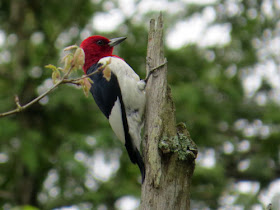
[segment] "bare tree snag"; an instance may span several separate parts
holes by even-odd
[[[185,210],[190,209],[190,182],[194,169],[197,152],[196,146],[191,139],[183,123],[176,126],[175,111],[175,107],[171,96],[171,92],[167,84],[167,70],[166,59],[164,58],[163,41],[163,19],[161,13],[156,23],[152,18],[150,24],[150,28],[148,40],[147,59],[147,65],[146,70],[148,75],[151,70],[157,69],[152,75],[148,81],[146,88],[146,93],[147,101],[146,106],[145,131],[143,145],[143,153],[146,169],[146,178],[142,186],[141,210]]]

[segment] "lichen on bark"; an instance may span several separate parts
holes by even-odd
[[[193,140],[191,138],[188,132],[184,123],[179,123],[177,126],[177,135],[169,137],[165,135],[166,136],[163,136],[159,142],[159,147],[163,153],[164,154],[173,153],[177,153],[178,157],[178,159],[183,161],[186,160],[195,160],[195,159],[197,155],[197,147]]]

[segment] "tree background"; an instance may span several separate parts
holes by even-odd
[[[166,48],[165,52],[168,60],[168,78],[176,106],[177,121],[185,122],[192,137],[198,146],[199,152],[191,190],[191,209],[260,209],[271,202],[275,209],[279,209],[280,185],[279,173],[280,169],[280,128],[280,76],[279,72],[280,36],[280,3],[275,0],[256,1],[222,0],[139,1],[65,0],[34,1],[30,0],[1,0],[0,7],[0,113],[15,108],[14,95],[18,95],[23,105],[51,86],[51,71],[43,68],[50,63],[59,65],[59,59],[63,48],[76,43],[93,34],[101,34],[110,38],[122,36],[128,36],[127,40],[115,49],[115,53],[124,58],[141,77],[145,78],[145,62],[149,19],[156,16],[159,10],[163,11],[165,22]],[[87,99],[79,88],[66,84],[26,111],[16,115],[0,119],[0,206],[4,209],[20,206],[32,206],[41,209],[48,209],[69,206],[82,209],[129,209],[128,205],[137,203],[140,193],[140,175],[137,167],[131,164],[123,146],[116,139],[105,118],[98,109],[90,95]]]

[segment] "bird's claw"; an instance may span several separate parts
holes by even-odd
[[[146,85],[146,81],[145,80],[141,80],[137,82],[138,89],[141,91],[143,91],[145,89]]]

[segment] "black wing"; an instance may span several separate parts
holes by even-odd
[[[111,73],[111,77],[109,81],[104,78],[102,72],[98,72],[90,76],[93,82],[90,91],[92,94],[96,103],[105,116],[109,119],[112,109],[118,97],[119,98],[121,106],[123,126],[124,126],[125,140],[125,146],[129,155],[131,162],[138,165],[142,175],[142,182],[144,181],[145,175],[145,169],[143,161],[140,153],[133,143],[132,139],[129,133],[129,129],[126,115],[125,108],[122,98],[122,96],[117,77],[112,71]],[[102,65],[98,63],[93,65],[88,69],[87,74],[89,74],[97,70],[97,69]]]
[[[107,118],[109,118],[112,109],[117,99],[117,97],[121,98],[121,94],[117,78],[116,76],[112,74],[111,77],[110,81],[108,81],[103,77],[103,73],[101,71],[90,76],[93,82],[90,91],[92,94],[96,103],[100,109]],[[97,63],[93,65],[88,69],[87,74],[89,74],[97,70],[97,69],[102,65]]]

